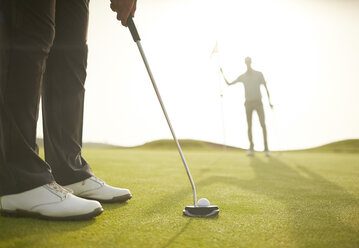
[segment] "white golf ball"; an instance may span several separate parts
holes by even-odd
[[[210,206],[210,204],[209,200],[205,198],[201,198],[197,203],[197,204],[199,207],[203,207]]]

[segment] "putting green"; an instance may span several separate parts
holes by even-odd
[[[96,149],[84,149],[84,154],[98,177],[115,186],[130,188],[134,196],[127,204],[103,204],[105,212],[94,220],[81,222],[55,222],[24,218],[0,217],[0,247],[102,247],[253,247],[359,247],[359,153],[315,152],[311,151],[275,153],[269,158],[258,152],[255,157],[247,157],[243,151],[230,151],[224,152],[219,149],[185,149],[185,155],[196,183],[199,198],[205,197],[220,207],[219,217],[207,219],[190,218],[182,216],[184,206],[192,204],[191,188],[177,152],[173,150],[145,149]]]

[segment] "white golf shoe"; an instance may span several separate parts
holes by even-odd
[[[132,198],[132,196],[129,190],[110,186],[105,183],[105,182],[94,176],[80,182],[64,186],[65,188],[70,190],[76,195],[80,197],[90,199],[97,200],[104,203],[124,202]]]
[[[2,196],[0,199],[0,211],[2,215],[20,217],[35,217],[43,219],[56,220],[85,220],[90,219],[102,213],[103,209],[100,203],[96,201],[83,199],[72,194],[54,182],[21,193]]]
[[[265,152],[264,150],[265,156],[270,157],[271,155],[269,150],[265,150]]]

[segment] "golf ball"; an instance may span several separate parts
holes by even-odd
[[[209,200],[205,198],[201,198],[197,203],[198,206],[203,207],[209,206],[210,204]]]

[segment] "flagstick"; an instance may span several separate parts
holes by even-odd
[[[223,93],[221,85],[222,80],[221,79],[221,75],[219,72],[218,77],[218,79],[220,95],[221,113],[222,124],[223,140],[223,150],[225,153],[227,149],[226,142],[225,128],[224,113],[224,108],[223,97]],[[213,55],[217,55],[217,63],[219,70],[220,68],[220,59],[218,46],[218,42],[217,40],[214,48],[211,54],[211,58]]]
[[[221,83],[222,83],[221,77],[221,73],[222,72],[218,71],[218,77],[220,96],[221,113],[222,123],[223,143],[223,150],[225,153],[227,149],[226,142],[225,123],[224,108],[223,90],[222,87]],[[218,44],[216,42],[217,52],[217,63],[219,70],[220,68],[220,56],[218,48]]]
[[[225,126],[224,109],[224,104],[222,88],[221,89],[220,71],[219,74],[220,96],[221,112],[222,121],[223,137],[223,149],[226,153],[227,148],[226,143],[226,139]],[[219,62],[219,59],[218,60]],[[218,64],[219,66],[219,63]]]

